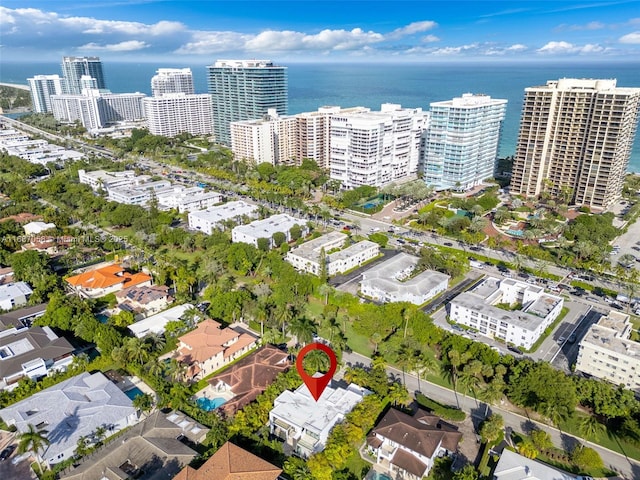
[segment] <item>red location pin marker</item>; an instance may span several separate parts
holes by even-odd
[[[302,348],[297,357],[296,363],[296,367],[300,376],[309,390],[314,399],[317,401],[331,380],[337,368],[337,359],[335,354],[331,348],[321,343],[311,343]],[[306,355],[313,350],[320,350],[327,354],[330,362],[330,367],[328,372],[322,376],[316,377],[307,374],[303,367],[303,360]]]

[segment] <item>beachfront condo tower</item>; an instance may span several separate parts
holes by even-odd
[[[605,211],[620,199],[637,127],[640,102],[640,88],[629,88],[617,87],[615,79],[564,79],[548,81],[546,85],[526,88],[510,188],[511,193],[531,197],[548,195],[563,203],[588,206],[595,211]]]
[[[270,60],[217,60],[214,65],[208,67],[208,92],[212,97],[215,140],[230,147],[231,143],[230,123],[239,121],[260,119],[267,114],[269,109],[275,109],[276,113],[281,116],[287,115],[288,103],[287,67],[274,65]]]
[[[421,167],[425,182],[437,190],[445,190],[466,191],[493,177],[497,158],[501,130],[506,113],[507,99],[493,99],[489,96],[468,93],[451,100],[430,103],[430,125],[423,138],[423,145]]]
[[[73,94],[82,94],[81,77],[86,76],[94,78],[98,89],[106,89],[106,86],[101,62],[99,57],[78,57],[64,56],[61,67],[63,75],[66,80],[68,89],[66,93]]]
[[[30,88],[33,104],[34,111],[37,113],[46,113],[52,111],[50,96],[53,95],[60,95],[66,92],[66,87],[65,80],[58,75],[36,75],[33,77],[27,79]]]

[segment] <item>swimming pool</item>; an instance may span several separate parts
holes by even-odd
[[[196,403],[201,409],[208,412],[214,410],[218,408],[225,403],[226,403],[226,399],[222,398],[223,397],[218,397],[211,399],[204,397],[202,397],[197,399]]]
[[[392,480],[392,479],[389,475],[377,472],[378,471],[374,471],[369,475],[369,480]]]
[[[109,318],[107,315],[103,314],[97,314],[96,317],[97,320],[104,324],[105,322],[106,324],[109,319]]]
[[[134,387],[124,392],[126,396],[132,400],[134,400],[137,396],[142,395],[145,393],[137,387]]]

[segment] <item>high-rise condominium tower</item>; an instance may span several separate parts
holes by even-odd
[[[160,68],[151,80],[152,95],[155,97],[167,93],[176,93],[195,94],[192,73],[190,68],[177,69],[169,68]]]
[[[431,120],[424,139],[422,157],[424,181],[438,190],[453,189],[463,191],[480,184],[487,178],[493,177],[502,125],[506,111],[507,100],[495,99],[485,95],[464,94],[463,96],[446,101],[430,103]]]
[[[66,79],[68,88],[68,93],[73,94],[80,94],[82,89],[81,84],[81,78],[85,75],[96,79],[97,89],[106,89],[106,85],[102,68],[102,64],[99,57],[68,57],[64,56],[61,66],[64,78]]]
[[[231,146],[230,123],[238,121],[257,119],[261,118],[268,113],[268,109],[275,109],[278,115],[286,115],[288,108],[288,95],[286,67],[277,66],[268,60],[217,60],[214,65],[208,67],[208,91],[212,98],[215,137],[217,141]]]
[[[36,75],[33,77],[27,79],[29,84],[34,108],[35,112],[40,113],[44,113],[52,111],[50,96],[53,95],[60,95],[66,92],[65,80],[57,75]]]
[[[511,181],[511,193],[532,197],[547,193],[558,198],[561,202],[588,206],[598,210],[605,210],[617,201],[620,197],[637,127],[640,102],[640,88],[617,88],[615,79],[602,80],[590,79],[561,79],[556,81],[548,81],[545,86],[526,88],[518,140]]]

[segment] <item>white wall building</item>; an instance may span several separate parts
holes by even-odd
[[[17,306],[25,305],[33,292],[29,285],[26,283],[21,281],[19,282],[11,283],[0,285],[0,309],[5,310],[11,310]]]
[[[222,205],[210,207],[205,210],[190,212],[188,216],[189,228],[200,231],[210,236],[214,229],[224,229],[224,222],[228,220],[232,220],[237,223],[241,223],[244,217],[255,218],[259,210],[258,206],[241,201],[233,201]]]
[[[141,182],[132,186],[113,187],[108,189],[108,200],[124,204],[146,206],[152,200],[156,198],[157,192],[171,188],[171,183],[165,179],[157,181]]]
[[[30,88],[34,111],[37,113],[46,113],[52,111],[50,96],[53,95],[61,95],[66,92],[66,84],[65,79],[56,74],[57,75],[36,75],[33,77],[27,79]]]
[[[40,221],[33,221],[22,226],[24,230],[26,235],[36,235],[48,230],[57,228],[55,224],[51,222],[47,223]]]
[[[152,95],[155,97],[170,93],[183,93],[189,95],[195,93],[191,68],[185,68],[180,69],[174,68],[161,68],[157,70],[156,75],[151,80]]]
[[[575,367],[576,371],[584,373],[600,379],[608,381],[616,385],[623,385],[627,388],[640,392],[640,343],[631,340],[630,336],[633,329],[629,315],[613,310],[606,316],[601,317],[597,324],[591,325],[580,343],[580,348]]]
[[[421,108],[408,109],[394,104],[382,104],[380,112],[345,113],[331,115],[330,156],[330,175],[332,179],[340,181],[343,187],[352,188],[364,185],[381,187],[395,181],[411,178],[417,174],[420,155],[421,138],[428,124],[428,113],[423,112]]]
[[[207,191],[203,188],[197,187],[174,186],[163,190],[156,191],[156,198],[161,209],[176,209],[181,213],[190,212],[208,208],[223,201],[223,197],[221,193],[211,191]]]
[[[411,276],[419,261],[420,258],[403,253],[401,253],[363,272],[360,287],[361,294],[382,302],[409,302],[417,305],[421,305],[447,289],[450,277],[444,273],[428,270],[424,271],[412,277]]]
[[[95,191],[102,189],[106,191],[112,188],[131,185],[135,185],[136,174],[133,170],[129,170],[113,172],[109,172],[102,170],[88,171],[82,170],[78,170],[79,178],[79,183],[86,184],[90,186]]]
[[[476,329],[483,335],[500,339],[526,349],[530,349],[547,327],[551,325],[560,314],[563,306],[563,298],[545,293],[543,288],[508,278],[504,279],[488,277],[476,287],[457,296],[449,304],[449,316],[451,321]]]
[[[0,411],[0,416],[7,424],[16,426],[19,433],[26,432],[31,424],[51,442],[45,446],[41,454],[48,464],[55,464],[73,457],[80,437],[90,437],[99,426],[107,425],[107,436],[112,435],[121,430],[138,422],[136,410],[132,405],[132,401],[112,382],[100,372],[90,374],[85,372],[39,392]]]
[[[269,109],[265,118],[261,119],[232,122],[230,126],[232,150],[236,159],[255,162],[257,164],[266,162],[275,165],[297,165],[297,120],[295,116],[278,116],[276,109]]]
[[[9,140],[9,138],[0,138],[0,149],[4,150],[7,154],[17,156],[32,163],[45,166],[50,162],[56,163],[63,162],[67,160],[77,160],[85,157],[82,153],[72,150],[68,150],[56,144],[49,144],[45,139],[33,140],[27,137],[21,140]]]
[[[591,477],[582,476],[578,477],[572,474],[554,468],[546,464],[526,457],[504,448],[494,471],[493,480],[578,480],[586,480]]]
[[[277,232],[281,232],[285,234],[287,243],[291,240],[290,229],[295,225],[299,225],[302,229],[302,233],[303,237],[307,234],[308,230],[305,220],[296,218],[286,214],[277,214],[262,220],[256,220],[247,225],[242,225],[234,227],[232,231],[232,242],[242,242],[251,244],[258,248],[258,239],[265,238],[269,240],[272,247],[274,246],[273,235]]]
[[[339,232],[331,232],[307,242],[287,252],[285,260],[292,264],[296,269],[317,275],[322,272],[321,262],[323,249],[327,276],[345,272],[357,267],[379,255],[379,247],[377,243],[366,240],[343,248],[348,238],[346,234]],[[337,249],[339,251],[331,251]]]
[[[142,338],[149,334],[154,334],[158,335],[164,333],[167,323],[174,321],[180,321],[188,310],[194,309],[193,304],[183,304],[168,309],[155,315],[150,316],[144,319],[132,324],[127,327],[137,338]]]
[[[213,115],[210,95],[205,94],[167,93],[157,97],[148,97],[143,100],[144,110],[147,117],[147,125],[151,134],[172,137],[185,132],[195,136],[213,134]]]
[[[462,191],[470,189],[493,177],[498,154],[498,147],[502,125],[506,111],[507,100],[492,98],[486,95],[475,95],[468,93],[450,100],[430,103],[431,118],[429,127],[425,134],[422,165],[425,182],[437,190],[452,189]]]
[[[311,395],[308,389],[304,384],[294,391],[286,390],[277,397],[274,402],[274,407],[269,414],[269,424],[270,432],[283,440],[292,447],[294,452],[303,458],[307,458],[313,454],[323,450],[331,430],[336,424],[344,420],[345,416],[367,395],[371,392],[355,384],[351,384],[346,388],[337,387],[330,383],[323,392],[317,402]]]

